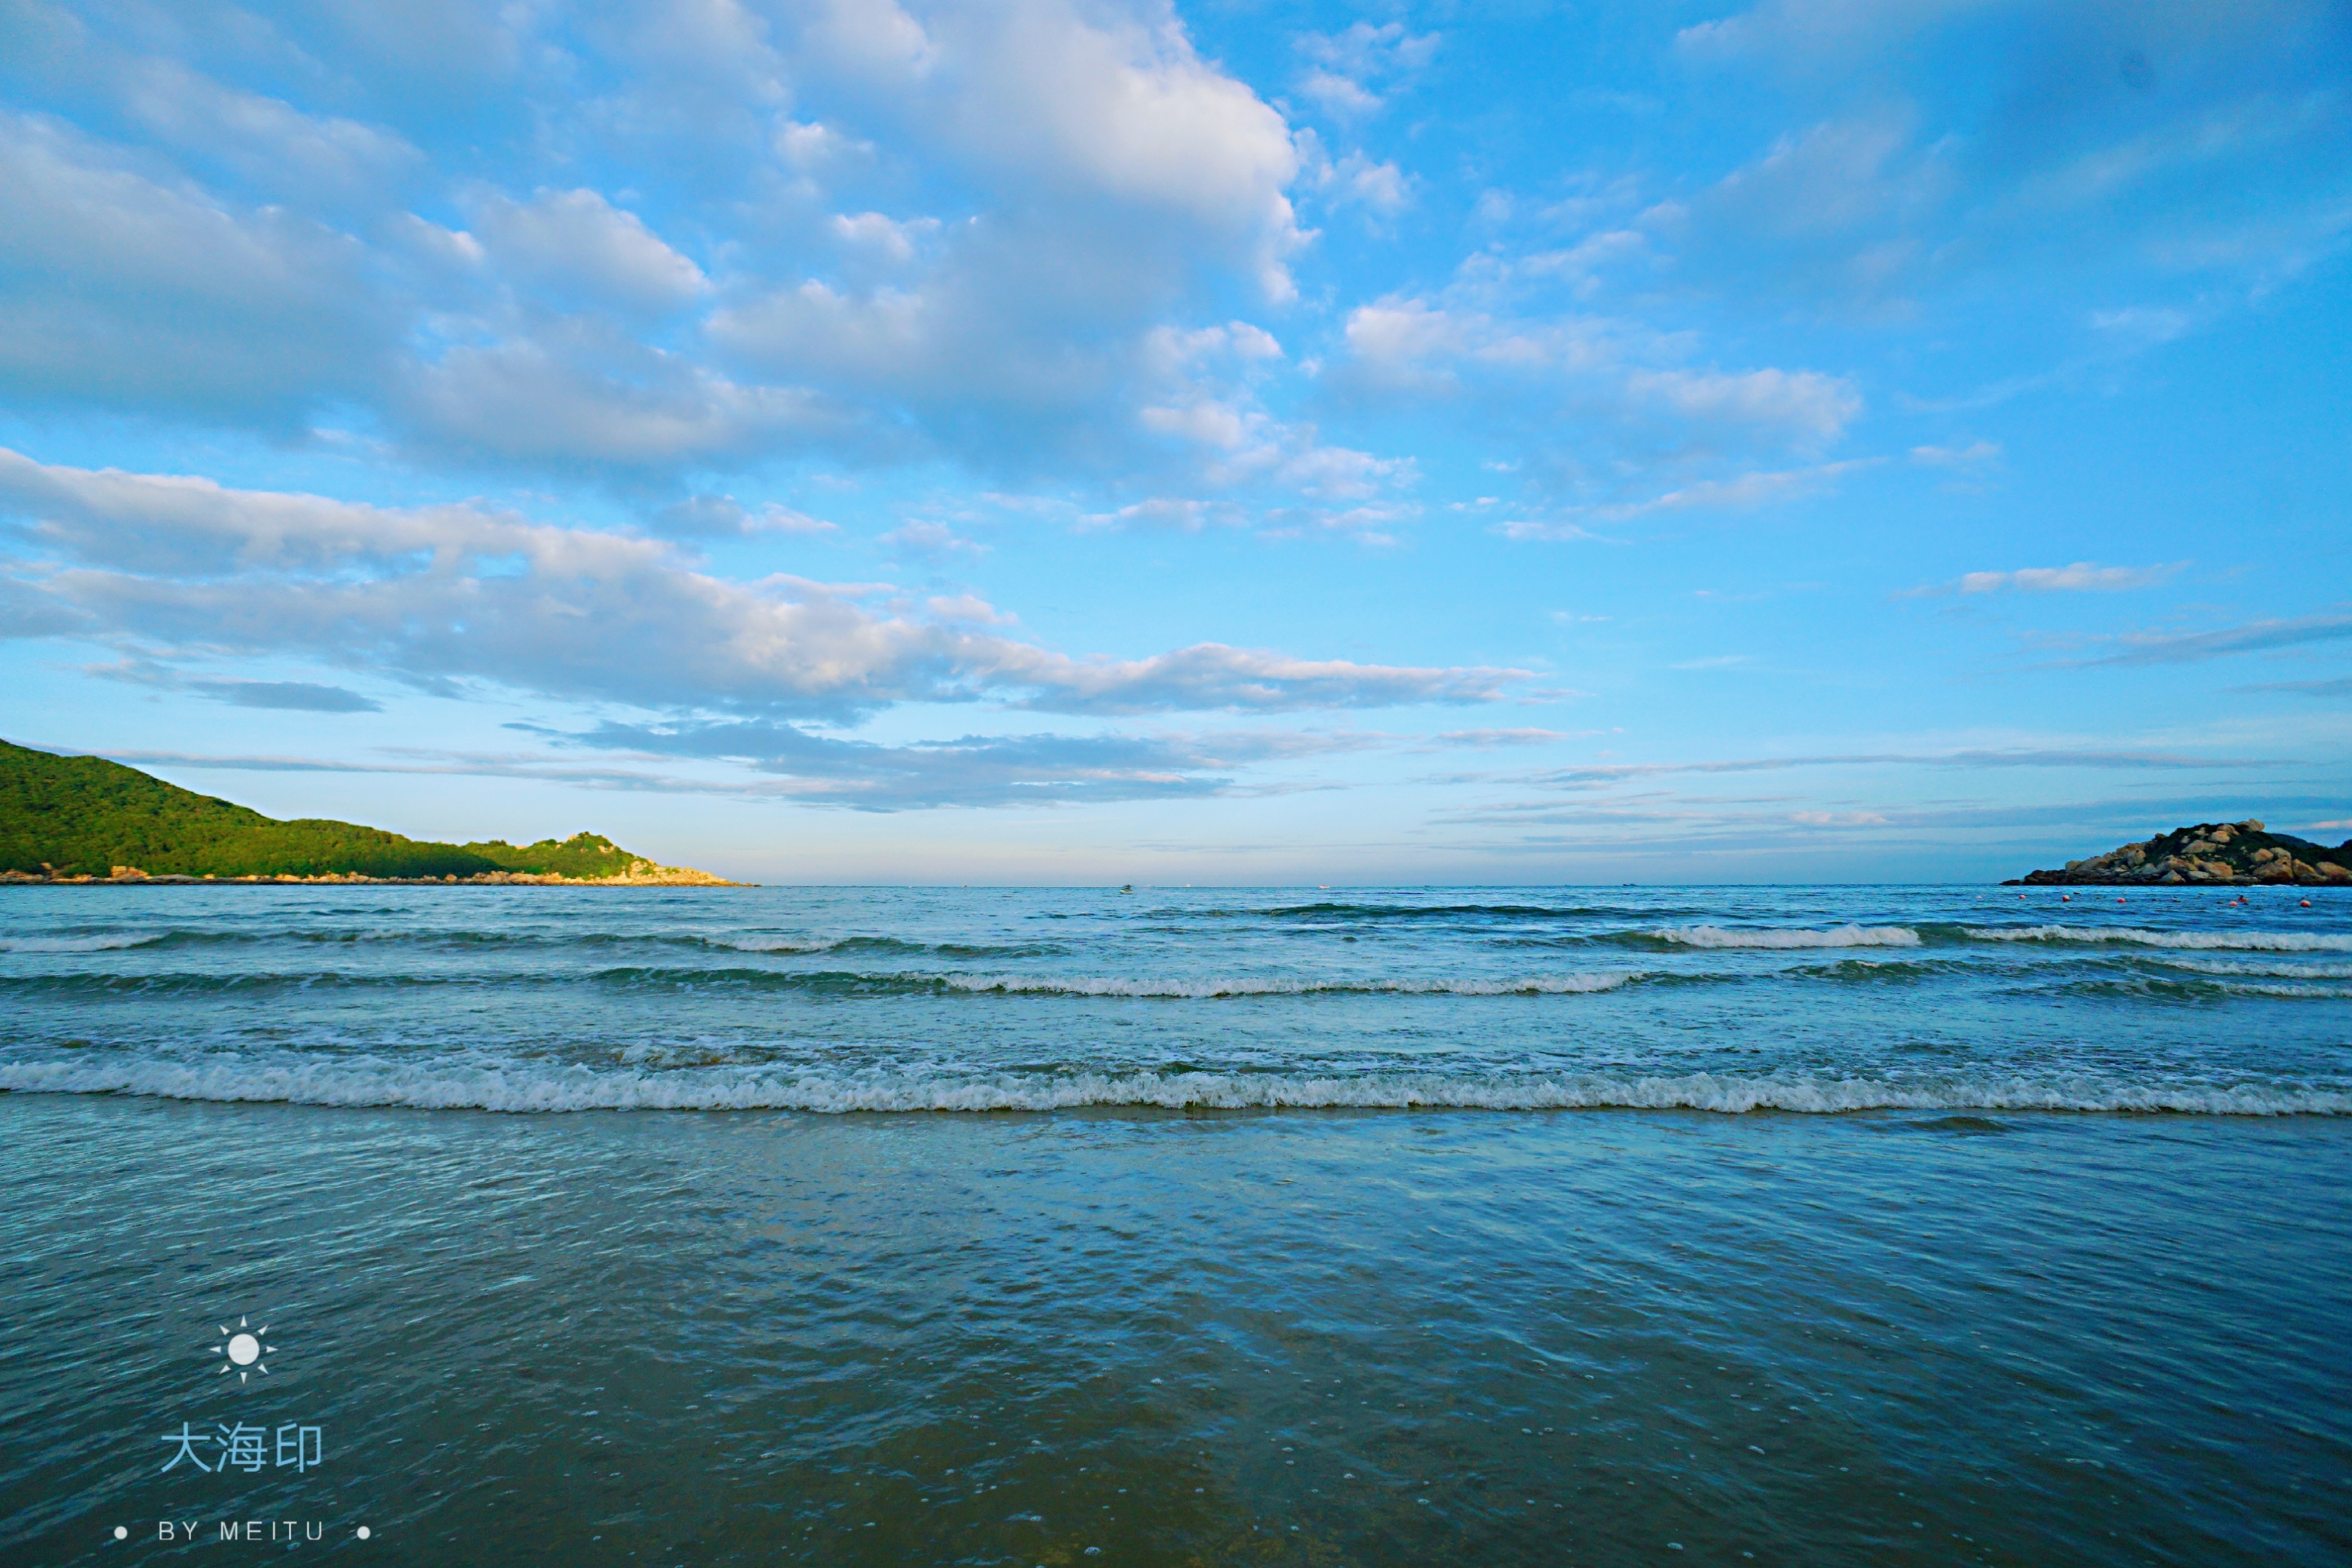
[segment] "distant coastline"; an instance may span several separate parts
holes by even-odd
[[[462,844],[425,841],[331,819],[276,820],[235,804],[180,788],[132,768],[95,757],[63,756],[0,742],[0,884],[61,886],[155,885],[417,885],[622,887],[745,887],[696,868],[663,865],[589,832],[519,846],[500,840]]]

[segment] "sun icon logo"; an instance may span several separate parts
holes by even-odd
[[[260,1336],[268,1333],[268,1324],[257,1331],[249,1329],[247,1318],[241,1316],[236,1330],[221,1325],[220,1331],[225,1342],[213,1347],[214,1353],[226,1357],[219,1368],[220,1374],[236,1372],[242,1384],[256,1372],[267,1373],[268,1369],[261,1360],[262,1355],[275,1353],[275,1347],[265,1344]]]

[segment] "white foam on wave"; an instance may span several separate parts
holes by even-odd
[[[2237,976],[2308,980],[2352,980],[2352,963],[2205,959],[2167,953],[2150,956],[2138,962],[2161,965],[2165,969],[2223,977]]]
[[[950,974],[938,977],[949,989],[979,993],[1024,993],[1073,995],[1206,999],[1244,996],[1362,993],[1478,995],[1580,994],[1614,990],[1637,977],[1636,972],[1607,972],[1495,979],[1406,979],[1386,978],[1307,980],[1280,977],[1237,977],[1194,980],[1042,976],[1013,974],[982,975]]]
[[[0,938],[0,952],[43,953],[57,954],[118,950],[135,947],[160,940],[163,932],[126,932],[70,936],[47,936]]]
[[[198,1100],[552,1113],[607,1110],[790,1110],[820,1113],[1041,1111],[1086,1107],[1249,1109],[1682,1110],[1730,1114],[1773,1110],[1822,1116],[1885,1110],[2171,1113],[2236,1116],[2352,1115],[2352,1091],[2285,1085],[2210,1086],[2120,1083],[2084,1076],[1992,1078],[1908,1084],[1859,1079],[1737,1078],[1703,1073],[1675,1077],[1219,1074],[1211,1072],[972,1074],[934,1077],[830,1074],[770,1068],[688,1069],[652,1074],[535,1065],[423,1068],[376,1062],[79,1062],[0,1063],[0,1089],[18,1092],[138,1095]]]
[[[1786,950],[1866,947],[1913,947],[1921,944],[1916,931],[1898,926],[1866,927],[1850,924],[1828,930],[1728,928],[1710,926],[1664,929],[1649,933],[1658,938],[1695,947],[1733,949]]]
[[[2181,950],[2249,951],[2289,952],[2352,952],[2352,934],[2250,931],[2168,931],[2142,928],[2039,925],[2011,928],[1965,928],[1968,937],[1982,941],[2105,943],[2118,942]]]

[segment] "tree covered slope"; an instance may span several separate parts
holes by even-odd
[[[184,790],[132,768],[94,757],[60,756],[0,742],[0,873],[48,878],[106,877],[128,867],[150,876],[241,878],[350,876],[404,879],[488,879],[504,873],[590,880],[719,880],[656,865],[589,833],[519,847],[499,841],[457,845],[415,840],[386,831],[326,819],[276,820],[230,802]]]

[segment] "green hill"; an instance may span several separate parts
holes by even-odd
[[[592,833],[518,847],[499,841],[457,845],[415,840],[386,831],[326,819],[276,820],[232,803],[177,787],[131,767],[91,756],[61,756],[0,742],[0,874],[41,879],[106,878],[127,867],[151,877],[271,878],[362,877],[404,879],[504,879],[517,875],[603,881],[718,882],[705,874],[659,867]]]

